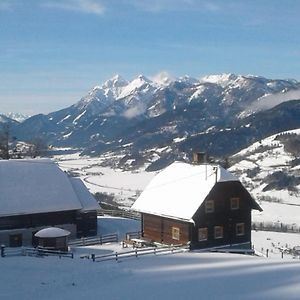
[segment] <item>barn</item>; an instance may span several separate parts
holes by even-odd
[[[56,163],[48,159],[33,159],[29,160],[0,160],[0,244],[8,246],[37,245],[37,240],[34,233],[44,228],[51,226],[59,227],[70,232],[70,238],[95,235],[97,234],[97,209],[100,207],[96,201],[79,178],[70,177],[58,167]]]
[[[132,209],[141,213],[142,219],[142,232],[144,238],[157,242],[167,244],[189,244],[192,249],[196,249],[216,247],[236,247],[246,249],[251,248],[251,209],[262,210],[237,178],[220,166],[208,163],[198,164],[190,164],[182,162],[175,162],[154,177],[133,205]]]

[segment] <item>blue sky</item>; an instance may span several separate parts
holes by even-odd
[[[153,76],[161,72],[167,72],[174,76],[190,75],[198,78],[204,75],[222,73],[252,74],[273,78],[292,78],[300,80],[300,0],[226,0],[222,1],[194,0],[0,0],[0,112],[20,112],[29,114],[46,113],[66,107],[78,101],[92,87],[101,83],[117,73],[129,80],[140,74]]]

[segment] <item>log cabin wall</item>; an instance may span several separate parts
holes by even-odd
[[[77,237],[79,238],[84,237],[93,236],[97,235],[97,212],[95,211],[88,211],[86,212],[78,212],[76,216],[77,233]]]
[[[71,232],[70,238],[73,238],[85,236],[93,236],[97,234],[97,215],[96,211],[80,212],[82,211],[64,211],[60,212],[55,212],[21,215],[0,217],[0,244],[10,245],[10,237],[17,237],[19,242],[15,243],[19,246],[26,245],[35,245],[33,234],[39,230],[46,227],[55,226],[66,229]]]
[[[76,211],[63,211],[61,212],[54,212],[34,214],[19,215],[3,217],[0,218],[0,230],[14,229],[23,228],[28,228],[44,226],[54,226],[60,224],[76,224]]]
[[[244,243],[248,243],[250,248],[251,242],[251,219],[252,199],[248,192],[243,187],[240,182],[220,182],[222,183],[217,183],[205,200],[213,200],[214,202],[214,211],[207,213],[205,209],[205,201],[202,204],[194,216],[195,225],[193,228],[191,243],[193,248],[203,248]],[[207,240],[199,241],[199,228],[207,228]],[[215,238],[215,227],[220,225],[223,229],[223,238]],[[236,209],[232,209],[231,204],[231,198],[239,198],[239,207]],[[244,230],[244,234],[239,234],[237,231],[238,224],[243,224]]]
[[[185,244],[189,242],[191,236],[190,231],[191,233],[191,224],[181,221],[154,215],[147,214],[143,214],[143,234],[144,238],[152,240],[160,243],[173,244]]]

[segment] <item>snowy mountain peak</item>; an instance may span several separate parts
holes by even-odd
[[[30,117],[30,116],[24,114],[18,113],[8,112],[10,113],[5,113],[4,115],[9,118],[18,122],[22,122]]]
[[[182,76],[184,77],[179,77],[177,81],[185,83],[191,85],[193,85],[199,82],[196,78],[191,77],[187,75]]]
[[[117,74],[110,79],[105,82],[102,86],[103,89],[112,88],[124,87],[125,86],[128,84],[128,80],[127,82],[123,77],[118,74]]]
[[[138,76],[138,77],[132,81],[136,81],[139,80],[140,82],[151,83],[153,82],[145,76],[141,74],[139,75]]]
[[[138,77],[134,79],[125,87],[123,89],[118,98],[123,98],[131,95],[137,91],[138,90],[144,90],[148,88],[149,89],[153,84],[153,82],[149,79],[143,75],[139,75]]]
[[[200,82],[205,83],[205,82],[217,84],[222,86],[226,86],[228,83],[233,81],[239,78],[241,76],[230,73],[222,73],[224,74],[211,75],[205,76],[200,79]]]

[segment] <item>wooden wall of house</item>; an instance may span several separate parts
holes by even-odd
[[[95,211],[88,211],[86,212],[78,212],[76,218],[77,232],[77,236],[78,238],[97,235],[97,212]]]
[[[214,212],[210,213],[205,213],[205,202],[203,202],[193,218],[195,222],[192,232],[192,237],[191,242],[194,248],[202,248],[243,243],[247,243],[251,244],[251,209],[253,205],[253,201],[250,195],[239,182],[221,182],[216,184],[210,193],[206,198],[208,200],[214,200]],[[198,241],[198,232],[199,228],[208,228],[208,239],[205,241]],[[245,234],[241,236],[236,235],[236,223],[245,223]],[[215,239],[214,234],[214,226],[223,226],[223,238]],[[235,197],[240,198],[239,209],[232,210],[230,204],[230,198]]]
[[[76,224],[76,211],[63,211],[61,212],[54,212],[34,214],[20,215],[5,217],[0,217],[0,230],[14,229],[23,228],[28,228],[46,226],[54,226],[60,224]]]
[[[11,236],[20,237],[21,241],[17,243],[27,245],[32,244],[36,245],[36,241],[33,236],[34,233],[39,229],[52,226],[58,226],[62,225],[62,228],[66,228],[68,231],[68,224],[71,229],[72,238],[86,236],[93,236],[97,234],[97,215],[96,211],[83,212],[71,211],[64,211],[60,212],[53,212],[36,214],[20,215],[5,217],[0,217],[0,242],[9,245],[9,237]]]
[[[173,244],[184,244],[188,243],[190,239],[191,231],[190,223],[188,223],[172,219],[162,217],[148,214],[142,214],[143,222],[142,221],[143,226],[142,231],[143,229],[143,234],[144,238],[152,240],[160,243]],[[172,236],[172,228],[174,227],[179,229],[179,239],[174,239]]]

